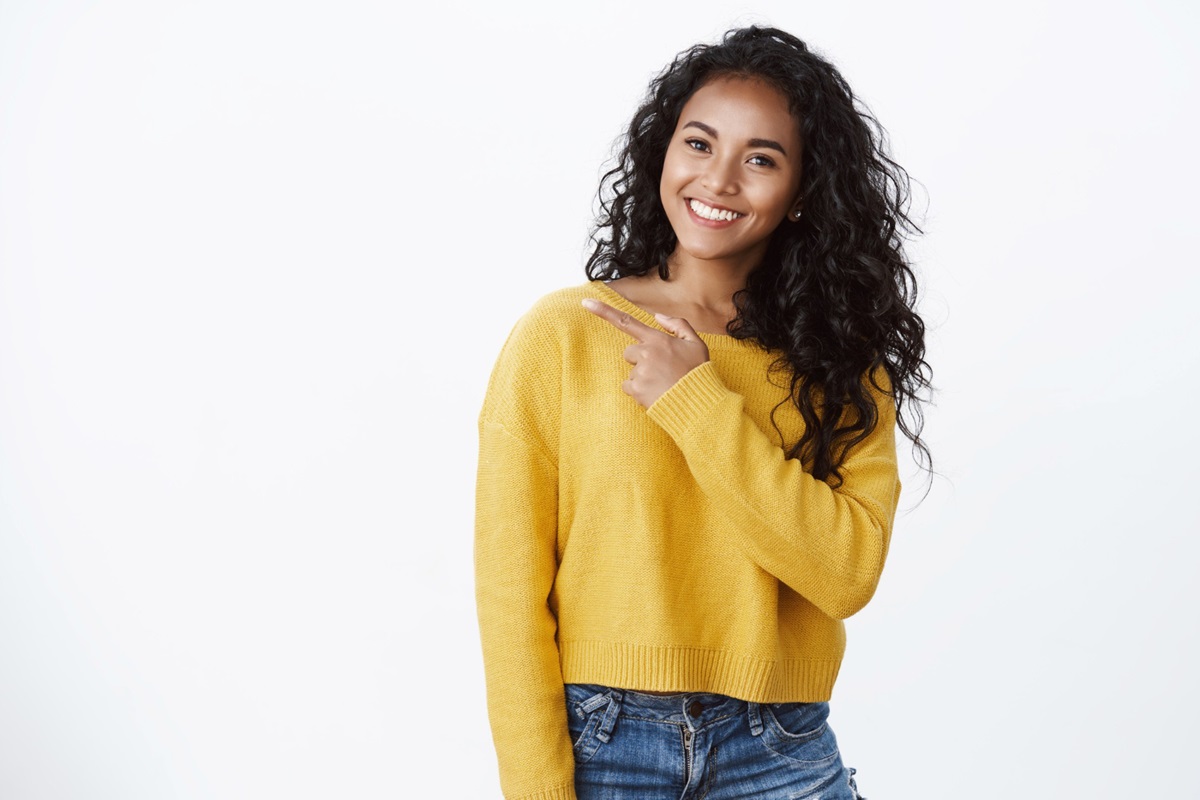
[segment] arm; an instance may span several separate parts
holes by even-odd
[[[574,800],[574,760],[568,732],[563,686],[555,637],[557,622],[546,602],[556,573],[557,469],[537,448],[514,437],[498,423],[481,420],[479,465],[476,492],[476,529],[475,552],[477,606],[485,664],[489,713],[505,797],[544,800]]]
[[[702,491],[728,516],[738,546],[756,563],[833,618],[847,618],[862,608],[874,594],[883,567],[900,490],[894,437],[895,409],[890,396],[867,385],[879,408],[876,430],[849,452],[842,468],[844,483],[837,490],[806,472],[798,460],[788,458],[743,410],[744,398],[723,384],[710,360],[690,370],[648,407],[647,412],[677,443]]]
[[[489,717],[498,758],[502,791],[509,800],[574,800],[574,765],[556,637],[557,621],[547,602],[557,573],[558,503],[557,442],[561,365],[553,330],[541,313],[524,315],[513,328],[497,359],[479,417],[479,457],[476,487],[475,540],[476,599],[486,677]]]
[[[837,490],[809,475],[797,460],[787,458],[743,410],[744,399],[720,381],[703,342],[685,319],[656,314],[656,318],[672,335],[656,330],[606,304],[584,299],[587,309],[637,340],[622,355],[635,366],[622,386],[677,443],[702,491],[728,516],[738,546],[757,564],[832,617],[841,619],[858,612],[872,597],[881,574],[900,491],[894,440],[895,412],[885,374],[880,372],[882,392],[867,384],[878,409],[878,423],[871,435],[855,446],[842,465],[843,483]]]

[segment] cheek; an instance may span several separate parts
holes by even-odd
[[[674,192],[676,188],[678,167],[674,160],[668,155],[664,160],[662,172],[660,180],[660,195],[665,196]]]
[[[759,207],[764,209],[771,218],[777,217],[781,220],[785,217],[790,208],[795,195],[790,190],[786,192],[782,192],[776,189],[763,197]]]
[[[669,215],[675,210],[678,193],[681,187],[681,178],[677,166],[668,158],[665,162],[660,180],[659,191],[660,202]]]

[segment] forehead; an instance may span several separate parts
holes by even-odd
[[[715,129],[723,138],[726,134],[738,138],[758,138],[787,139],[798,144],[800,140],[799,123],[790,111],[787,98],[777,89],[761,79],[733,76],[712,78],[693,93],[680,112],[677,129],[690,121],[704,122]]]

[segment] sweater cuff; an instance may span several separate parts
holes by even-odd
[[[711,359],[691,369],[647,408],[647,415],[661,426],[674,440],[679,441],[696,421],[705,417],[714,407],[734,393],[722,382]]]

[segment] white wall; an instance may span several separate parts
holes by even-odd
[[[474,617],[471,564],[476,416],[490,366],[511,323],[543,292],[578,282],[598,170],[650,77],[677,51],[739,22],[774,22],[826,52],[890,131],[896,157],[914,175],[928,234],[917,249],[938,397],[926,430],[941,474],[919,507],[920,477],[910,472],[889,566],[873,604],[849,623],[850,646],[832,706],[844,753],[870,798],[1196,796],[1197,632],[1197,426],[1196,245],[1197,11],[1181,2],[664,3],[438,5],[412,15],[398,3],[164,2],[0,2],[0,797],[21,799],[498,797]]]

